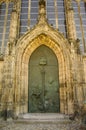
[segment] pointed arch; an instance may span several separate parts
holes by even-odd
[[[16,90],[16,95],[17,95],[16,102],[21,102],[21,100],[25,98],[25,103],[24,108],[20,105],[18,106],[19,112],[20,114],[20,110],[22,114],[22,112],[26,112],[28,111],[27,107],[28,109],[28,103],[27,105],[28,99],[28,76],[29,78],[28,71],[28,65],[30,58],[30,57],[32,54],[39,46],[44,45],[48,47],[53,51],[56,56],[58,60],[59,68],[59,74],[60,90],[60,112],[63,113],[68,113],[68,109],[69,109],[68,105],[67,96],[68,96],[66,92],[67,90],[67,85],[70,89],[71,84],[70,83],[70,63],[69,65],[70,61],[69,56],[66,50],[65,50],[61,47],[60,43],[59,43],[51,38],[51,37],[44,34],[40,34],[40,35],[36,37],[31,41],[29,43],[28,39],[26,44],[23,43],[20,47],[20,43],[19,46],[16,52],[17,53],[16,62],[16,87],[17,85]],[[18,93],[19,93],[21,94],[18,95]]]

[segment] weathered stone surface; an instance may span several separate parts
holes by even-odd
[[[81,129],[80,123],[78,122],[64,123],[61,122],[56,124],[57,123],[28,123],[28,124],[21,122],[23,123],[17,123],[16,121],[16,123],[12,121],[8,121],[10,122],[4,122],[0,123],[0,130],[13,130],[11,129],[16,130],[84,130],[86,129]]]
[[[11,22],[10,31],[9,43],[6,49],[6,53],[3,60],[1,57],[0,66],[0,111],[4,111],[6,108],[6,111],[14,111],[12,112],[16,114],[14,115],[18,115],[21,113],[28,113],[28,97],[29,79],[30,77],[28,72],[29,68],[30,58],[33,53],[39,46],[43,45],[49,47],[53,52],[58,60],[59,68],[59,74],[58,72],[60,88],[59,93],[60,97],[60,113],[71,114],[73,114],[75,110],[75,104],[78,104],[79,108],[81,106],[85,106],[86,104],[86,55],[81,54],[78,50],[78,44],[76,38],[76,33],[73,16],[73,10],[70,8],[71,4],[71,0],[69,1],[65,0],[66,8],[67,25],[68,23],[67,30],[68,35],[66,39],[63,34],[56,30],[48,24],[47,19],[46,21],[45,13],[41,12],[40,15],[42,15],[38,22],[34,27],[34,28],[30,30],[18,39],[19,40],[16,39],[18,34],[14,33],[18,33],[17,28],[18,26],[19,28],[19,16],[19,1],[15,3],[16,11],[15,13],[12,13],[12,20],[14,24]],[[12,29],[12,23],[13,27]]]

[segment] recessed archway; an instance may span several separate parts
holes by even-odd
[[[29,69],[28,66],[30,59],[30,58],[32,54],[36,49],[42,45],[44,45],[51,49],[54,53],[57,59],[58,59],[59,69],[59,82],[60,90],[59,88],[60,102],[60,113],[67,113],[68,109],[68,104],[66,103],[68,103],[66,99],[67,99],[67,96],[65,92],[67,89],[67,82],[70,82],[67,80],[66,82],[66,78],[67,79],[69,78],[70,81],[70,71],[69,66],[70,68],[69,64],[68,60],[69,60],[67,55],[63,49],[62,51],[62,48],[59,43],[53,40],[48,36],[41,34],[26,45],[22,44],[20,48],[18,48],[17,62],[16,75],[16,82],[17,86],[19,83],[19,88],[18,86],[17,90],[16,94],[18,95],[17,93],[21,93],[20,94],[16,100],[19,100],[21,103],[23,99],[24,101],[25,105],[20,104],[18,107],[19,111],[19,113],[28,112],[28,84],[29,86],[28,77],[29,77],[28,70]],[[66,69],[67,67],[68,69],[68,70]]]

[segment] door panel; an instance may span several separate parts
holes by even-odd
[[[28,110],[29,108],[29,112],[59,112],[59,85],[58,68],[58,64],[57,59],[55,55],[51,49],[50,49],[46,46],[43,45],[41,46],[35,50],[31,56],[29,66],[29,95],[28,99],[29,103]]]

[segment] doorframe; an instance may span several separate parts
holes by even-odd
[[[53,51],[56,56],[58,60],[59,68],[59,77],[60,93],[60,113],[65,113],[67,114],[72,112],[73,111],[72,107],[73,107],[72,101],[69,102],[68,94],[71,90],[71,86],[70,79],[71,78],[70,71],[70,54],[68,54],[68,51],[64,51],[66,50],[62,48],[58,42],[53,40],[53,39],[46,35],[42,34],[40,34],[40,35],[32,40],[29,44],[25,45],[24,44],[19,48],[17,50],[18,53],[16,59],[16,82],[17,90],[16,95],[19,97],[16,100],[20,102],[22,102],[23,99],[24,101],[24,105],[22,105],[22,103],[16,107],[18,113],[27,113],[28,111],[28,104],[27,106],[28,100],[28,76],[29,78],[28,72],[28,68],[29,60],[31,55],[38,47],[42,45],[46,45],[48,47]],[[69,91],[67,94],[67,90],[69,89]]]

